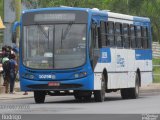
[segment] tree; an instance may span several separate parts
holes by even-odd
[[[1,0],[0,3],[0,15],[3,19],[3,0]]]
[[[105,9],[110,10],[113,12],[121,13],[126,14],[132,15],[139,16],[149,17],[151,20],[153,30],[153,40],[156,41],[160,40],[158,37],[160,33],[160,11],[160,0],[24,0],[22,1],[28,3],[28,5],[33,6],[30,8],[45,7],[58,7],[62,5],[64,6],[79,7],[94,8],[98,8],[102,10]]]

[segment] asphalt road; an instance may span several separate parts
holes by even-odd
[[[119,93],[114,93],[106,94],[106,98],[104,102],[102,103],[96,103],[93,98],[91,101],[86,101],[80,102],[76,101],[73,96],[60,96],[62,97],[54,96],[50,96],[46,97],[46,100],[44,104],[35,104],[34,99],[32,98],[23,99],[7,100],[0,100],[0,113],[3,114],[12,114],[10,113],[17,114],[152,114],[160,114],[160,93],[158,92],[153,92],[147,93],[143,92],[138,99],[131,99],[125,100],[121,99],[121,97]]]

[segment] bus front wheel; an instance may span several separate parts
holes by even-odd
[[[44,103],[45,99],[46,93],[45,91],[34,91],[34,98],[36,103]]]
[[[96,102],[103,102],[105,98],[105,88],[106,90],[105,83],[105,79],[103,73],[102,75],[101,88],[101,90],[95,90],[94,93],[94,97]]]

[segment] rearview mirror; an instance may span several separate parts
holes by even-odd
[[[16,38],[17,39],[16,33],[17,35],[16,31],[17,29],[20,25],[20,23],[16,21],[13,26],[12,33],[12,43],[15,43],[16,45],[16,40],[17,42]]]

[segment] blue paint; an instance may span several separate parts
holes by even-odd
[[[81,84],[82,86],[83,87],[77,88],[63,89],[64,90],[94,90],[94,83],[93,78],[94,80],[94,74],[90,74],[92,75],[88,75],[88,76],[83,78],[77,79],[64,80],[58,81],[60,84]],[[30,80],[22,78],[20,79],[21,83],[20,81],[21,90],[24,91],[33,91],[38,89],[34,88],[33,89],[26,86],[31,85],[48,85],[48,82],[50,81],[40,81],[42,82],[34,80]]]
[[[17,28],[20,26],[20,22],[16,21],[13,26],[12,31],[14,33],[15,33]]]
[[[149,27],[150,21],[150,19],[149,18],[139,17],[133,17],[133,24],[137,26],[144,26]]]
[[[100,51],[101,54],[99,59],[98,60],[99,63],[111,63],[111,53],[110,48],[101,48]]]
[[[21,50],[22,44],[22,40],[20,42],[20,68],[19,66],[20,72],[20,78],[21,90],[26,91],[31,91],[35,90],[27,87],[28,85],[47,84],[48,84],[49,81],[54,81],[59,82],[63,84],[82,84],[82,87],[75,90],[94,90],[94,76],[91,65],[90,66],[89,51],[89,47],[87,47],[87,58],[86,63],[82,66],[75,68],[70,69],[54,70],[39,70],[28,68],[27,68],[23,65],[22,56],[22,48]],[[89,17],[88,20],[88,27],[87,36],[85,37],[89,38],[89,31],[93,20],[95,21],[97,25],[100,25],[100,21],[106,21],[107,19],[107,13],[101,12],[103,11],[98,11],[87,8],[76,8],[62,7],[59,7],[55,8],[45,8],[35,9],[23,11],[22,15],[23,14],[25,14],[33,12],[40,12],[38,13],[45,11],[64,10],[73,11],[82,11],[87,12]],[[105,49],[103,50],[108,52],[107,53],[108,58],[105,58],[105,53],[103,53],[103,56],[101,60],[103,62],[111,62],[111,58],[110,49]],[[87,77],[75,78],[75,74],[78,74],[82,72],[87,72]],[[33,79],[28,79],[22,75],[26,73],[29,73],[34,75],[36,77]],[[21,34],[22,34],[23,30],[22,26],[23,26],[22,16],[21,19],[21,25],[20,23],[21,29]],[[43,78],[39,77],[39,75],[45,77]],[[49,76],[53,76],[54,74],[55,78],[51,77]],[[89,41],[86,42],[89,44]],[[22,39],[22,35],[21,35],[21,39]],[[49,77],[46,77],[47,76]]]
[[[152,60],[152,50],[135,50],[135,59],[138,60]]]
[[[98,13],[100,14],[98,15],[96,15],[92,16],[92,18],[93,22],[97,24],[98,27],[100,27],[100,22],[102,21],[106,21],[108,18],[107,14]]]

